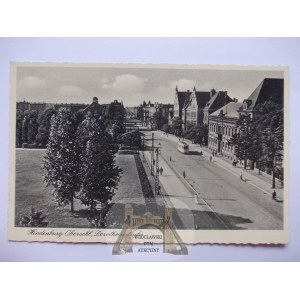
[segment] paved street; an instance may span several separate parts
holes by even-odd
[[[177,148],[178,139],[172,135],[166,136],[162,132],[154,131],[155,143],[155,147],[161,142],[161,154],[160,165],[164,170],[163,174],[160,178],[163,191],[167,200],[171,202],[176,209],[178,218],[176,226],[184,228],[194,228],[195,224],[200,229],[282,229],[283,225],[283,203],[272,200],[269,190],[269,185],[260,180],[249,175],[249,180],[241,181],[238,175],[232,170],[226,168],[226,164],[222,164],[216,160],[210,161],[208,155],[201,156],[196,154],[190,154],[186,155],[179,152]],[[151,139],[151,132],[145,132],[146,139]],[[195,194],[197,194],[199,204],[195,204]],[[191,146],[190,150],[194,151],[197,146]],[[184,171],[187,178],[182,177]],[[146,143],[150,146],[150,140]]]

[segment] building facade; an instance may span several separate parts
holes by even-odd
[[[203,110],[205,107],[210,98],[210,92],[196,91],[196,88],[194,87],[193,91],[190,93],[188,98],[184,105],[183,109],[184,111],[184,130],[188,124],[195,125],[202,125],[203,123]]]
[[[250,115],[250,117],[255,119],[255,115],[259,104],[265,103],[267,101],[272,101],[283,107],[283,79],[265,78],[250,95],[250,96],[241,103],[234,99],[234,102],[229,102],[228,103],[212,113],[208,110],[212,110],[217,106],[213,106],[213,102],[218,98],[216,93],[207,104],[207,108],[204,109],[204,123],[207,122],[209,131],[208,144],[209,149],[232,160],[236,158],[234,146],[228,144],[229,141],[238,131],[236,124],[241,115]],[[218,101],[218,105],[221,105],[223,99],[228,100],[225,93],[223,97]],[[249,165],[254,165],[254,162],[249,161],[248,160]]]
[[[228,158],[232,160],[235,159],[235,150],[233,145],[229,145],[229,141],[237,132],[236,123],[239,118],[239,111],[243,104],[240,102],[231,102],[214,112],[209,116],[208,129],[209,134],[208,139],[208,146],[209,150],[213,151]]]
[[[197,91],[195,87],[191,93],[189,90],[185,91],[178,91],[177,86],[175,90],[174,109],[174,118],[179,119],[182,124],[182,129],[185,130],[188,124],[195,125],[201,125],[205,124],[208,125],[209,120],[208,116],[226,104],[235,101],[228,96],[226,91],[217,91],[213,89],[210,91]]]
[[[151,103],[150,99],[147,104],[145,101],[140,106],[137,111],[138,119],[140,119],[143,125],[143,126],[151,128],[152,124],[152,120],[155,113],[160,113],[163,118],[165,119],[165,122],[167,125],[170,114],[173,114],[174,109],[174,105],[170,104],[164,104],[157,102]]]

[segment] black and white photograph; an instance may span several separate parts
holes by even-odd
[[[288,129],[286,110],[287,100],[288,69],[284,67],[201,65],[101,64],[59,63],[11,63],[11,70],[10,199],[9,226],[9,239],[22,241],[91,242],[120,242],[120,237],[127,229],[131,232],[147,229],[154,233],[170,229],[178,243],[286,243],[288,239],[287,185],[288,181],[286,133]]]

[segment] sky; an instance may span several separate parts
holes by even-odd
[[[116,99],[123,102],[124,106],[135,106],[140,105],[143,101],[147,101],[163,103],[174,103],[175,91],[176,84],[180,91],[192,90],[195,86],[198,91],[209,91],[213,88],[219,91],[227,91],[230,98],[236,98],[241,102],[248,97],[264,78],[283,78],[283,72],[279,71],[247,70],[214,70],[151,68],[136,67],[132,68],[122,67],[80,67],[72,65],[67,67],[57,66],[17,66],[17,101],[41,102],[58,103],[82,103],[87,104],[91,103],[94,96],[98,97],[100,103],[109,103]]]

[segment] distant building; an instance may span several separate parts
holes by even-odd
[[[137,111],[138,118],[142,121],[143,126],[150,127],[151,125],[152,119],[153,117],[156,112],[161,114],[164,119],[166,120],[166,124],[168,123],[168,119],[171,112],[172,114],[174,109],[174,104],[166,104],[155,102],[153,103],[152,104],[150,100],[147,102],[143,101],[143,104],[141,104]]]
[[[125,111],[123,104],[124,103],[117,101],[119,100],[116,100],[112,101],[109,105],[109,114],[113,116],[122,115],[124,115]]]
[[[124,112],[124,108],[123,103],[116,100],[113,101],[109,104],[101,104],[97,103],[99,102],[97,97],[93,97],[93,100],[91,104],[86,107],[83,111],[84,114],[92,114],[95,116],[105,115],[108,116],[113,116],[122,115]]]
[[[61,103],[59,104],[55,104],[54,106],[55,110],[57,110],[61,108],[65,108],[67,110],[72,112],[76,112],[82,110],[83,110],[89,105],[83,104],[73,104]]]
[[[125,109],[127,117],[130,118],[138,118],[138,111],[139,107],[126,107]]]

